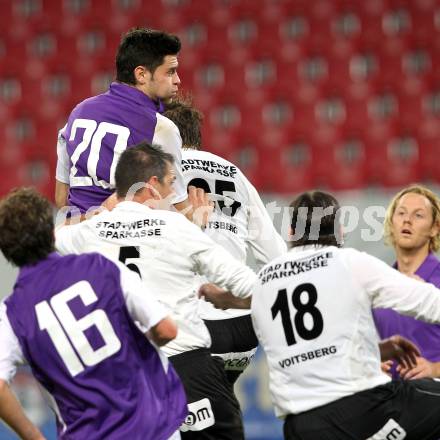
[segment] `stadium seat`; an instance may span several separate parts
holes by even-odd
[[[440,183],[440,163],[438,159],[440,155],[440,130],[437,119],[432,118],[430,121],[426,120],[424,124],[420,128],[418,132],[417,138],[420,149],[420,176],[423,181]]]
[[[348,132],[345,136],[340,138],[335,144],[329,145],[327,153],[328,157],[327,167],[329,171],[326,177],[326,181],[332,190],[342,190],[361,189],[366,185],[367,169],[365,145],[360,133],[354,132],[352,133]]]
[[[370,178],[373,184],[378,184],[387,187],[403,186],[409,183],[418,181],[420,177],[420,148],[418,140],[413,133],[409,132],[403,127],[391,127],[387,130],[380,132],[366,133],[367,141],[367,157],[368,169]]]
[[[70,0],[21,0],[4,4],[0,16],[0,119],[5,127],[2,139],[8,144],[13,141],[25,149],[39,137],[52,140],[60,123],[79,101],[105,89],[114,74],[114,54],[122,32],[135,25],[163,28],[182,37],[183,47],[179,58],[182,89],[193,93],[195,103],[205,114],[204,141],[244,163],[258,185],[267,190],[278,187],[282,190],[315,184],[342,189],[351,185],[397,185],[416,178],[438,179],[440,171],[437,167],[438,142],[433,130],[440,113],[440,9],[434,0],[369,0],[364,2],[347,0],[235,1],[135,0],[88,1]],[[289,177],[285,183],[279,183],[268,157],[291,175],[296,166],[296,177]],[[308,173],[303,173],[296,164],[302,161]],[[329,162],[336,173],[326,174]],[[304,157],[313,157],[313,168],[309,163]],[[301,149],[290,145],[308,145]]]
[[[265,188],[265,183],[263,177],[264,173],[265,159],[264,152],[261,147],[262,141],[260,135],[254,132],[248,133],[241,133],[234,135],[234,145],[226,154],[228,158],[238,166],[252,183],[259,189]]]
[[[269,192],[289,195],[293,195],[298,192],[310,189],[315,186],[314,181],[313,163],[315,159],[312,148],[306,141],[301,138],[293,139],[284,146],[276,146],[270,150],[270,155],[271,159],[269,163],[265,161],[263,156],[262,174],[264,178],[263,189]]]

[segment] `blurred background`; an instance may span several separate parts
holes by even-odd
[[[286,207],[295,193],[313,187],[336,192],[342,203],[363,209],[369,206],[386,206],[392,194],[401,187],[416,181],[425,183],[438,192],[440,179],[440,0],[0,0],[0,197],[16,186],[32,185],[53,200],[57,133],[76,104],[87,97],[105,91],[114,76],[114,57],[121,35],[134,25],[159,28],[178,35],[182,41],[179,71],[183,91],[192,93],[195,103],[205,114],[203,134],[205,148],[236,163],[268,201],[277,200],[278,206]],[[264,358],[261,353],[236,386],[244,411],[248,440],[281,440],[281,424],[274,418],[268,390]],[[43,426],[48,439],[54,438],[53,421],[30,377],[24,371],[15,382],[15,388],[34,420]],[[347,245],[362,249],[391,262],[392,256],[379,239],[369,243],[362,239],[363,222],[347,236]],[[0,297],[10,293],[16,272],[0,258]],[[16,438],[0,425],[0,440]],[[280,228],[283,219],[279,216],[274,219]]]

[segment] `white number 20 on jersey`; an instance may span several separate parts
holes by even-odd
[[[84,366],[92,366],[111,356],[119,351],[121,344],[104,310],[98,309],[77,320],[69,308],[67,303],[78,296],[86,307],[97,301],[97,297],[91,285],[86,281],[80,281],[52,297],[50,301],[42,301],[36,305],[35,309],[40,330],[46,330],[58,353],[73,377],[85,370]],[[95,351],[91,346],[84,333],[88,328],[96,326],[105,344]]]
[[[127,146],[128,139],[130,135],[130,130],[126,127],[119,125],[106,122],[101,122],[99,125],[95,120],[78,118],[73,121],[69,141],[74,141],[78,129],[84,129],[82,140],[77,145],[71,157],[70,186],[74,187],[81,186],[100,186],[107,189],[114,187],[114,174],[117,162],[120,156]],[[110,182],[98,178],[97,173],[97,167],[103,139],[108,133],[117,136],[113,150],[113,156],[110,171]],[[87,172],[88,176],[77,176],[77,163],[81,156],[90,145],[90,150],[87,162]]]

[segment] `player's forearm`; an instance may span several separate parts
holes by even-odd
[[[39,430],[26,416],[21,406],[5,381],[0,380],[0,418],[17,433],[22,440],[44,440],[43,436]]]
[[[158,346],[162,346],[166,344],[172,340],[177,336],[177,332],[178,330],[176,325],[170,317],[165,317],[167,318],[162,319],[159,323],[150,329],[147,333],[148,337]]]
[[[60,181],[56,180],[55,193],[55,203],[57,208],[60,209],[68,205],[68,199],[69,185]]]
[[[184,200],[184,201],[177,203],[174,204],[175,209],[184,215],[188,220],[192,222],[193,216],[194,211],[188,199]]]
[[[251,297],[244,298],[240,298],[234,295],[229,291],[224,290],[213,284],[208,283],[201,286],[199,290],[199,296],[204,297],[206,301],[211,302],[216,308],[225,310],[230,308],[237,309],[250,309],[251,305]]]
[[[432,363],[433,371],[433,378],[440,378],[440,362],[434,362]]]
[[[236,309],[250,309],[251,305],[251,297],[243,298],[239,298],[235,296],[230,292],[228,292],[230,295],[224,303],[224,307],[222,308],[229,309],[229,308]]]
[[[188,190],[188,198],[181,202],[174,204],[174,206],[179,212],[183,214],[193,223],[203,228],[206,227],[209,217],[213,209],[213,202],[211,202],[207,194],[204,190],[189,185]]]

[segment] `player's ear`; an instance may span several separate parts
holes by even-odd
[[[136,81],[137,84],[143,85],[147,83],[147,82],[150,78],[150,74],[148,70],[147,70],[145,66],[137,66],[134,70],[134,74]]]
[[[161,199],[160,193],[157,189],[157,185],[160,183],[158,178],[157,176],[153,176],[152,175],[146,184],[146,189],[148,189],[150,193],[150,199]]]
[[[430,235],[431,238],[433,238],[439,234],[440,230],[440,226],[439,222],[434,222],[431,228]]]

